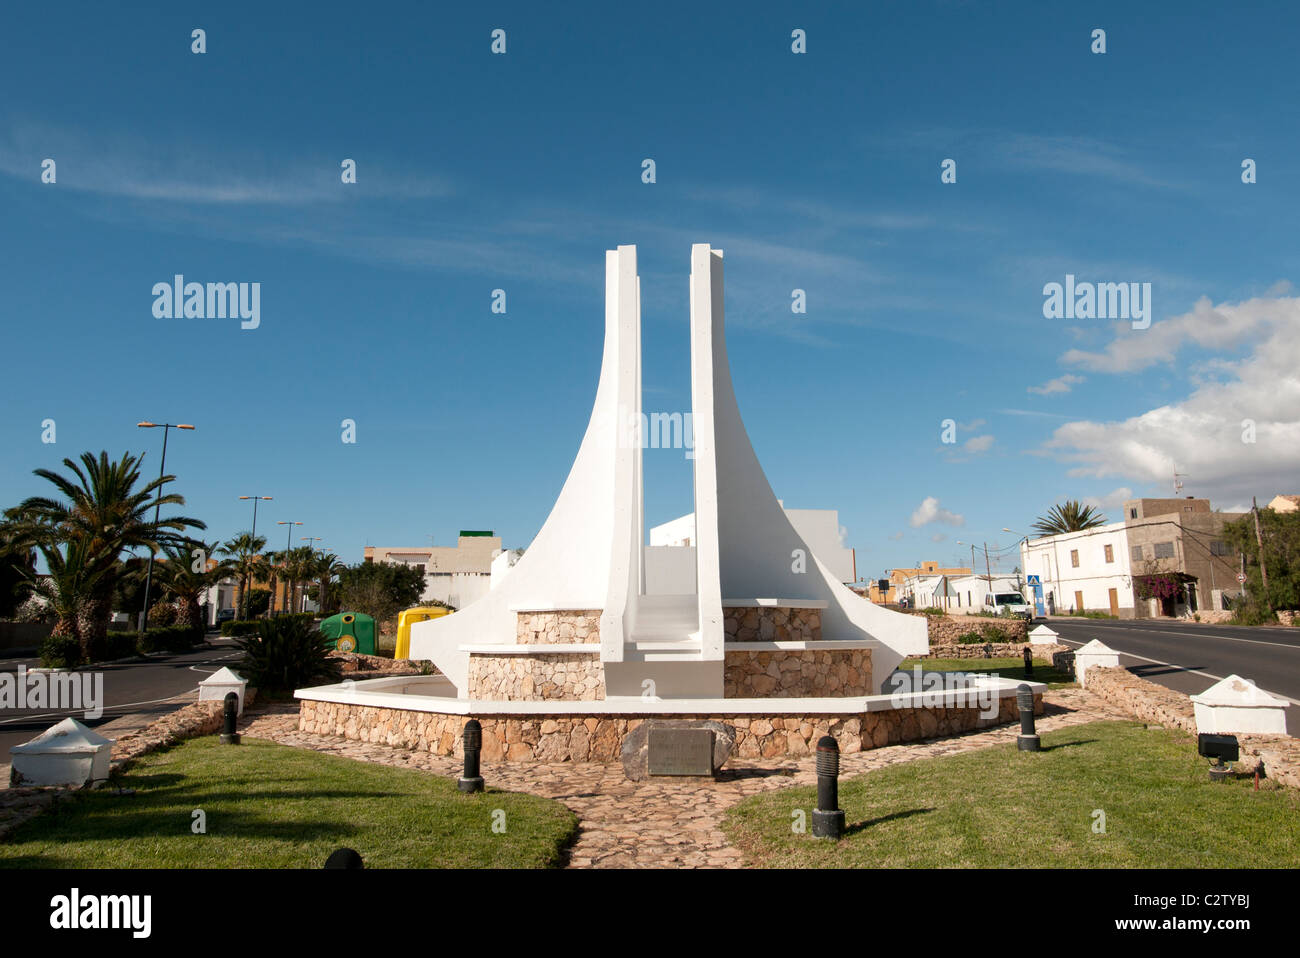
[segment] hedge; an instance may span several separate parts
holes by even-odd
[[[186,652],[202,641],[204,633],[202,627],[195,629],[170,626],[149,629],[143,634],[131,631],[114,631],[93,643],[90,650],[92,663],[110,661],[158,651]],[[80,642],[75,638],[50,636],[43,641],[39,649],[42,666],[49,668],[69,668],[81,664]]]

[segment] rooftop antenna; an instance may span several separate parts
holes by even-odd
[[[1174,475],[1174,489],[1175,497],[1180,495],[1184,486],[1182,479],[1190,477],[1185,474],[1181,474],[1177,472],[1175,466]]]

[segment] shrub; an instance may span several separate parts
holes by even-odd
[[[248,591],[246,599],[246,607],[245,614],[251,619],[255,619],[267,612],[269,608],[271,595],[269,589],[263,588],[253,588]]]
[[[1000,643],[1005,643],[1011,640],[1007,631],[1001,626],[990,623],[985,623],[981,625],[980,630],[987,642]]]
[[[149,613],[149,624],[161,628],[174,625],[178,616],[178,611],[172,603],[161,601],[151,606]]]
[[[227,620],[221,624],[220,633],[223,637],[237,637],[253,635],[257,633],[260,620]]]
[[[337,680],[339,676],[339,665],[328,656],[331,650],[328,638],[299,616],[286,616],[260,623],[257,635],[241,638],[238,643],[245,655],[239,670],[251,685],[264,694],[289,692],[295,689]]]
[[[59,636],[51,635],[44,639],[39,648],[40,659],[43,667],[50,668],[70,668],[80,664],[81,656],[81,647],[78,639],[73,636]]]
[[[176,626],[168,626],[155,629],[151,628],[144,633],[132,633],[135,650],[142,654],[146,654],[159,651],[176,652],[188,651],[195,645],[202,641],[204,632],[202,628],[193,629]]]
[[[918,610],[923,614],[930,616],[942,616],[946,614],[944,609],[932,606]]]
[[[132,657],[137,654],[137,633],[132,631],[111,631],[103,638],[92,644],[91,651],[91,662],[109,661]]]
[[[960,644],[982,644],[985,640],[979,631],[974,630],[970,630],[958,636],[957,641]]]
[[[1232,623],[1238,625],[1254,626],[1275,623],[1277,619],[1276,615],[1259,603],[1248,601],[1249,602],[1235,605]]]

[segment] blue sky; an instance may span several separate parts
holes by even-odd
[[[46,491],[30,471],[87,450],[147,451],[146,472],[156,470],[161,433],[134,428],[139,419],[197,424],[169,442],[167,466],[192,513],[223,539],[250,525],[246,494],[274,495],[258,516],[276,548],[286,519],[352,562],[366,545],[452,544],[458,529],[495,529],[510,546],[525,546],[545,519],[575,454],[594,397],[603,328],[603,250],[629,242],[640,249],[646,411],[689,411],[687,275],[691,242],[726,250],[729,347],[742,413],[774,491],[792,508],[837,508],[864,577],[926,558],[957,561],[971,542],[1004,545],[1063,497],[1093,498],[1116,518],[1124,495],[1170,495],[1175,467],[1192,493],[1227,508],[1295,489],[1300,416],[1294,226],[1300,151],[1288,111],[1300,92],[1291,44],[1300,16],[1281,6],[1063,5],[942,3],[772,5],[376,5],[139,4],[124,12],[97,4],[7,8],[0,71],[0,313],[8,355],[0,503]],[[1043,286],[1070,273],[1083,281],[1152,283],[1153,325],[1043,318]],[[229,319],[155,319],[151,288],[178,273],[193,281],[261,283],[261,326],[252,331]],[[690,511],[690,465],[679,450],[646,450],[647,524]],[[339,182],[342,159],[357,160],[357,184]],[[506,29],[507,54],[490,53],[492,29]],[[791,289],[806,290],[808,313],[791,313]],[[807,54],[791,53],[792,29],[807,30]],[[192,29],[206,29],[207,53],[190,53]],[[957,183],[939,182],[944,158],[957,160]],[[339,441],[343,418],[357,422],[357,444]],[[957,444],[940,442],[943,419],[958,423]],[[490,312],[494,288],[507,291],[507,314]],[[1257,161],[1258,183],[1240,181],[1245,157]],[[44,158],[57,161],[57,183],[40,182]],[[641,183],[642,159],[655,159],[657,183]],[[1090,52],[1095,27],[1106,29],[1106,54]],[[57,443],[42,444],[42,420],[56,420]],[[1241,442],[1243,418],[1257,422],[1256,442]]]

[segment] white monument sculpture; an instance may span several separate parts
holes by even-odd
[[[589,698],[723,699],[726,653],[738,648],[793,653],[806,649],[869,649],[868,686],[855,694],[874,694],[905,656],[928,653],[927,620],[878,607],[847,588],[814,556],[789,521],[767,481],[751,445],[735,397],[725,343],[722,252],[700,243],[691,248],[690,351],[694,440],[695,592],[648,595],[645,585],[639,276],[634,245],[606,253],[606,328],[602,366],[591,418],[565,485],[542,529],[498,588],[453,615],[416,624],[411,629],[410,658],[432,660],[463,698],[470,698],[491,662],[543,654],[583,656]]]

